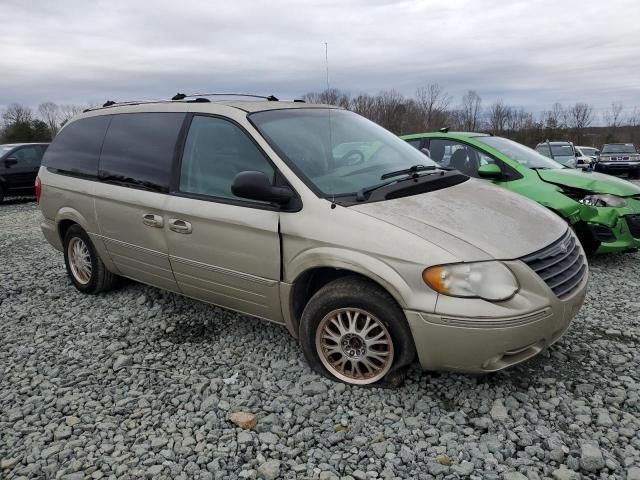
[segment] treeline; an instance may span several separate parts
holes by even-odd
[[[1,112],[0,143],[43,142],[48,142],[55,136],[60,128],[71,118],[84,110],[87,106],[65,104],[59,105],[52,102],[43,102],[35,110],[16,103],[10,105]]]
[[[470,90],[456,103],[441,85],[431,84],[417,89],[414,97],[407,97],[394,90],[384,90],[376,95],[364,94],[354,95],[335,89],[306,94],[304,98],[307,102],[332,104],[351,110],[368,118],[397,134],[417,133],[437,130],[443,127],[449,127],[451,131],[481,131],[507,137],[531,146],[546,140],[568,140],[580,145],[600,146],[609,142],[629,142],[640,143],[640,107],[626,108],[621,103],[612,103],[609,108],[598,117],[591,104],[580,102],[571,105],[553,104],[550,109],[537,116],[521,107],[507,105],[500,99],[485,107],[480,95],[474,90]],[[604,126],[593,127],[594,122]]]
[[[306,101],[312,103],[325,103],[340,106],[360,114],[398,134],[425,132],[447,127],[454,131],[481,131],[507,137],[519,142],[532,146],[545,140],[570,140],[577,144],[598,146],[610,142],[632,142],[640,145],[640,108],[613,103],[603,112],[597,115],[590,103],[578,102],[572,105],[553,104],[550,109],[537,116],[523,108],[506,104],[500,99],[486,106],[476,90],[469,90],[458,102],[439,84],[430,84],[417,89],[413,97],[407,97],[394,90],[384,90],[375,95],[365,93],[354,95],[335,89],[303,95]],[[43,102],[35,111],[18,103],[10,105],[1,112],[0,143],[50,141],[67,121],[88,107],[84,105],[61,105],[51,102]]]

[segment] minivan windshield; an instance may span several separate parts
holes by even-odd
[[[325,108],[301,108],[264,111],[251,114],[249,118],[273,148],[286,161],[323,196],[335,196],[352,195],[362,190],[384,183],[382,175],[420,165],[427,167],[423,174],[431,174],[438,166],[435,162],[392,133],[359,115],[345,110]],[[404,176],[400,175],[387,181],[402,180]]]
[[[637,153],[635,148],[633,144],[605,144],[602,149],[601,153]]]
[[[476,137],[475,140],[479,141],[499,151],[508,157],[529,168],[536,169],[561,169],[565,168],[563,165],[549,158],[526,146],[511,140],[501,137],[487,136],[485,137]]]

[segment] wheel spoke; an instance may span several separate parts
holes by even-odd
[[[353,361],[352,363],[356,374],[358,377],[362,377],[363,375],[361,370],[360,369],[360,362],[358,361]]]
[[[325,329],[323,333],[323,339],[330,340],[336,343],[337,344],[339,344],[340,340],[340,336],[336,335],[330,330],[326,328]]]
[[[338,314],[336,317],[331,319],[331,324],[335,326],[338,330],[341,336],[347,333],[346,329],[344,327],[341,314]]]
[[[377,345],[388,345],[388,343],[386,339],[381,339],[383,340],[366,340],[366,344],[368,348],[370,348]]]
[[[344,357],[344,355],[340,348],[337,346],[327,346],[326,349],[328,355],[331,355],[338,354],[342,357]]]
[[[366,317],[365,323],[361,331],[362,337],[366,338],[371,330],[376,326],[375,322],[373,322],[371,318],[368,314]]]

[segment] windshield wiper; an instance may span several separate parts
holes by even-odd
[[[419,171],[434,170],[439,167],[431,165],[423,165],[419,164],[406,169],[391,172],[383,174],[380,178],[382,180],[393,177],[402,175],[409,174],[415,177]]]
[[[414,173],[410,178],[404,179],[396,179],[392,180],[368,187],[365,187],[359,190],[356,194],[356,201],[361,202],[366,201],[366,194],[383,187],[391,184],[404,181],[415,179],[421,176]],[[450,170],[445,168],[428,166],[425,170],[433,170],[437,169],[446,170]],[[439,172],[431,172],[422,176],[424,176],[437,174]],[[400,175],[402,173],[394,172],[396,175]],[[446,172],[443,171],[439,173],[442,175]],[[390,173],[384,175],[392,175]]]
[[[381,183],[373,186],[361,188],[356,194],[356,201],[361,202],[365,201],[366,199],[366,194],[385,186],[397,182],[397,180],[392,180],[390,181]]]

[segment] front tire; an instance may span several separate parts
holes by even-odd
[[[391,295],[374,283],[356,275],[338,279],[326,285],[313,295],[303,311],[299,332],[299,340],[304,354],[311,367],[319,373],[332,379],[355,385],[399,386],[403,381],[406,369],[415,359],[415,345],[404,314]]]
[[[75,287],[83,293],[94,294],[109,290],[114,286],[117,280],[117,276],[106,269],[105,265],[100,258],[88,234],[78,224],[70,226],[66,233],[63,244],[64,246],[64,257],[68,275]]]

